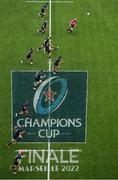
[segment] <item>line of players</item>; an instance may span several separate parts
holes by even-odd
[[[24,132],[24,126],[15,126],[14,129],[13,137],[12,141],[7,144],[7,146],[9,149],[12,144],[17,144],[26,132],[25,130]],[[50,55],[51,51],[60,49],[58,48],[60,47],[55,47],[50,43],[51,39],[51,37],[47,37],[43,42],[41,46],[37,48],[37,52],[43,49],[44,53],[47,52],[50,59]],[[15,174],[16,174],[18,170],[21,163],[21,160],[24,153],[23,151],[20,151],[15,158],[11,166],[10,165],[10,169],[14,175]],[[33,89],[36,90],[42,82],[42,79],[46,76],[42,70],[40,72],[36,72],[34,80],[34,85]],[[26,61],[30,61],[30,64],[33,64],[33,55],[35,51],[35,50],[32,49],[34,48],[30,48],[30,49],[26,55],[25,59],[21,60],[21,64]],[[28,115],[29,111],[29,104],[27,100],[23,105],[21,110],[19,113],[19,115]],[[53,73],[56,74],[56,72],[58,69],[61,62],[61,56],[59,56],[54,62],[52,69]],[[70,27],[66,29],[66,31],[72,33],[77,24],[77,22],[76,18],[73,18],[70,22]],[[45,11],[49,4],[50,3],[45,3],[42,7],[39,13],[37,14],[42,18],[40,19],[44,19],[45,15],[46,15]],[[48,23],[46,20],[45,20],[42,25],[37,31],[38,33],[42,33],[44,35],[46,32],[47,27]],[[16,115],[17,117],[17,114]]]
[[[59,49],[58,45],[56,48],[55,46],[51,44],[51,37],[47,37],[43,42],[42,45],[35,50],[32,48],[30,48],[30,49],[26,55],[26,57],[25,58],[21,60],[21,64],[26,61],[30,61],[30,64],[33,64],[33,56],[35,52],[39,52],[42,48],[44,52],[45,55],[46,51],[49,57],[50,55],[50,53],[55,50],[58,50]],[[47,29],[48,23],[48,22],[46,19],[41,26],[37,31],[37,32],[43,33],[41,34],[45,35]],[[54,64],[52,68],[52,70],[55,74],[56,72],[59,67],[60,62],[61,64],[61,56],[59,56],[54,62]],[[42,7],[39,13],[38,14],[39,17],[40,15],[41,19],[44,19],[45,15],[46,15],[45,10],[46,12],[46,8],[47,8],[49,3],[45,3]]]
[[[43,42],[42,45],[35,50],[32,48],[30,48],[30,49],[26,55],[24,59],[21,60],[21,64],[26,61],[30,61],[30,64],[33,64],[33,57],[34,53],[40,51],[42,48],[44,52],[44,55],[47,51],[47,53],[50,57],[50,53],[54,50],[58,50],[59,49],[58,45],[56,48],[55,46],[51,44],[51,37],[47,37]],[[56,72],[59,68],[59,66],[61,62],[62,57],[60,55],[59,57],[55,59],[52,69],[52,70],[54,73],[55,75],[56,73]],[[66,29],[66,31],[72,33],[77,24],[77,20],[78,19],[74,18],[70,21],[70,27]],[[41,19],[45,19],[44,18],[46,14],[45,12],[49,4],[48,2],[44,4],[41,9],[39,13],[38,12],[38,16],[42,17],[41,18]],[[41,26],[37,31],[38,32],[43,33],[41,34],[45,35],[47,29],[48,23],[48,22],[46,19]]]

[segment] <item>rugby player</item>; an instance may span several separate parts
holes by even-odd
[[[45,50],[49,55],[51,52],[51,45],[49,40],[45,45]]]
[[[22,107],[21,112],[20,110],[19,115],[28,115],[29,111],[29,106],[28,108],[29,102],[27,101],[26,100]]]
[[[38,16],[42,17],[40,18],[43,19],[45,15],[45,11],[49,3],[48,2],[44,4],[41,9],[39,13],[38,12]]]
[[[54,66],[52,68],[54,74],[56,74],[56,72],[59,68],[60,62],[61,64],[61,58],[63,57],[59,56],[54,62]]]
[[[74,18],[70,21],[70,28],[69,28],[65,30],[72,33],[77,24],[77,20],[78,19]]]
[[[7,144],[7,146],[9,149],[12,144],[17,144],[17,142],[21,141],[19,140],[23,138],[23,135],[27,132],[23,130],[23,127],[25,126],[16,126],[14,127],[13,138],[11,142]]]
[[[46,76],[43,71],[42,69],[40,72],[36,72],[34,79],[36,79],[34,81],[34,85],[33,89],[36,90],[42,82],[42,81]]]
[[[25,61],[30,61],[30,64],[33,64],[33,55],[34,51],[31,47],[30,49],[26,55],[25,59],[23,60],[21,60],[21,64]]]
[[[47,28],[48,22],[49,21],[44,21],[41,27],[42,28],[40,28],[36,31],[39,32],[43,33],[44,36],[45,33]]]
[[[49,37],[47,37],[43,42],[41,46],[38,48],[37,47],[37,51],[41,50],[42,48],[44,51],[45,54],[45,48],[47,44],[47,42],[48,44],[51,38]]]
[[[22,157],[24,153],[23,151],[22,151],[18,153],[13,161],[12,165],[10,165],[9,170],[10,168],[10,172],[11,170],[13,174],[16,174],[18,170],[21,163]]]
[[[55,46],[51,44],[50,39],[49,40],[46,44],[45,47],[45,51],[49,54],[52,52],[50,51],[57,50],[59,49],[58,45],[56,48]]]

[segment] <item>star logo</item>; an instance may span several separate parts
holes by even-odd
[[[50,101],[54,102],[54,96],[58,93],[53,91],[52,92],[51,87],[49,87],[47,91],[47,92],[44,93],[45,97],[45,102],[46,102],[50,100]]]

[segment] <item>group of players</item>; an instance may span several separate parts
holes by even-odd
[[[42,48],[45,54],[46,52],[48,55],[49,61],[50,59],[51,53],[53,50],[57,50],[60,48],[58,47],[54,47],[51,43],[51,37],[46,37],[42,44],[42,45],[35,50],[32,48],[30,48],[30,49],[26,55],[25,59],[23,59],[21,60],[21,64],[25,62],[25,61],[29,61],[31,65],[32,63],[33,65],[33,58],[34,52],[39,52]],[[17,144],[24,135],[27,132],[24,130],[24,126],[15,126],[14,129],[13,137],[12,141],[7,144],[7,146],[9,149],[12,144]],[[46,14],[46,10],[49,4],[48,2],[43,5],[38,14],[38,15],[43,21],[42,25],[37,31],[38,33],[42,33],[44,36],[46,33],[46,32],[48,25],[48,21],[46,20],[44,20],[44,18]],[[14,175],[15,174],[16,174],[19,168],[21,161],[22,157],[24,153],[23,151],[20,151],[15,158],[11,166],[10,165],[10,169]],[[40,72],[36,72],[34,79],[34,83],[33,88],[35,90],[39,87],[46,75],[44,73],[42,69]],[[23,115],[28,115],[29,111],[29,104],[27,100],[23,105],[21,111],[17,114],[16,112],[16,117],[18,114],[22,116]],[[52,65],[52,70],[55,75],[58,69],[61,62],[61,56],[59,56],[54,62],[53,67]],[[66,29],[66,31],[72,33],[77,24],[77,20],[78,19],[74,18],[70,21],[70,27]]]
[[[41,46],[39,47],[35,50],[32,48],[30,48],[24,59],[21,60],[21,64],[26,61],[29,61],[31,65],[32,63],[33,65],[33,57],[34,53],[40,51],[42,48],[45,54],[46,53],[47,53],[49,57],[50,60],[50,55],[53,50],[57,50],[59,49],[58,45],[56,48],[53,44],[52,46],[51,39],[51,37],[46,37],[48,38],[45,38]],[[44,20],[44,18],[46,14],[46,10],[49,4],[48,2],[44,4],[40,10],[38,14],[43,21],[42,26],[41,24],[41,28],[40,26],[37,31],[38,33],[42,33],[44,36],[46,33],[46,32],[48,25],[48,21],[46,20]],[[55,75],[58,69],[61,62],[62,57],[60,56],[56,58],[52,67],[52,70]],[[72,33],[77,24],[77,20],[78,19],[74,18],[70,21],[70,27],[66,29],[66,31]]]
[[[26,61],[29,61],[31,65],[32,63],[33,65],[33,56],[35,52],[39,52],[42,48],[44,52],[44,54],[47,53],[50,60],[50,55],[53,50],[57,50],[59,49],[58,45],[56,48],[55,46],[51,44],[51,37],[46,37],[48,38],[45,38],[43,42],[40,47],[39,47],[35,50],[32,48],[30,48],[24,59],[21,60],[21,64]],[[43,23],[42,24],[37,31],[38,33],[42,33],[44,36],[46,33],[46,31],[48,26],[48,22],[46,19],[45,21],[44,18],[46,14],[46,12],[45,12],[49,4],[50,3],[45,3],[42,7],[39,13],[38,12],[38,17],[39,15],[41,19],[44,20]],[[54,62],[54,64],[52,68],[53,73],[57,73],[56,72],[59,67],[60,62],[61,64],[61,56],[59,56]]]

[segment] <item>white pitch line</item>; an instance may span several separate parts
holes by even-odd
[[[70,135],[72,133],[60,133],[66,135]]]
[[[78,149],[64,149],[66,150],[62,149],[50,149],[50,151],[60,152],[64,151],[62,152],[69,152],[74,150],[74,151],[78,152],[82,152],[82,150]],[[35,149],[21,149],[24,153],[27,152],[34,152],[35,151],[40,152],[45,151],[43,152],[48,152],[48,150],[44,149],[39,149],[41,150]],[[15,150],[15,152],[19,152],[21,150]]]
[[[26,133],[31,135],[35,134],[36,135],[38,133]]]
[[[32,1],[25,1],[28,3],[45,3],[49,1],[38,1],[34,0],[36,1],[30,0]],[[52,1],[52,3],[74,3],[74,1]]]
[[[50,160],[51,146],[50,138],[48,138],[48,162],[47,169],[48,167],[47,176],[47,180],[50,180],[51,179],[50,175],[51,177],[50,170],[50,165],[51,167]],[[51,38],[52,36],[52,0],[49,0],[49,37]],[[51,74],[51,50],[48,57],[49,63],[49,78],[51,76],[50,72]],[[51,112],[50,105],[51,105],[50,102],[51,103],[49,99],[49,118],[50,120],[50,110]],[[49,123],[48,129],[50,132],[50,121]],[[49,82],[49,89],[51,87],[50,80]],[[50,40],[50,48],[51,46],[51,39]]]

